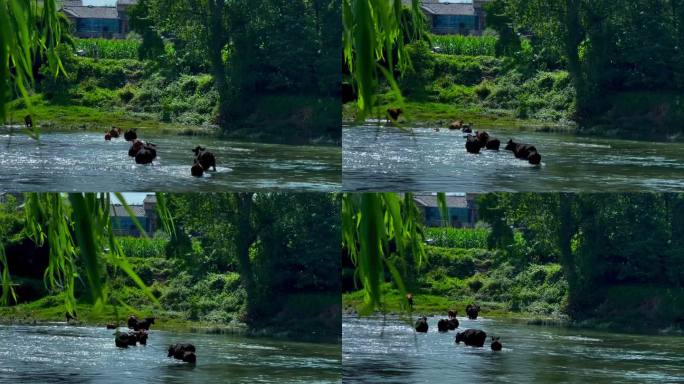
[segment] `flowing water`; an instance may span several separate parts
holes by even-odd
[[[625,334],[566,328],[529,325],[525,323],[481,318],[471,320],[460,318],[459,332],[469,328],[481,329],[487,333],[488,339],[484,348],[466,347],[463,343],[455,345],[455,331],[442,334],[437,332],[437,318],[428,318],[429,330],[426,334],[415,333],[412,327],[396,318],[390,317],[384,320],[378,317],[364,318],[345,316],[343,320],[343,379],[345,383],[458,383],[593,383],[684,383],[684,337]],[[499,336],[503,345],[503,351],[495,352],[490,349],[489,335]]]
[[[319,146],[299,146],[237,142],[209,138],[165,135],[145,135],[144,140],[156,144],[158,149],[158,159],[151,165],[138,165],[128,155],[129,144],[121,138],[106,142],[102,133],[43,133],[38,142],[22,134],[12,134],[0,131],[0,185],[4,191],[31,191],[165,191],[169,192],[284,190],[290,189],[320,191],[339,190],[341,183],[341,151],[339,147]],[[215,155],[217,160],[217,172],[208,172],[201,178],[192,177],[190,171],[194,157],[192,150],[197,144],[205,147]]]
[[[68,326],[61,324],[34,326],[0,326],[0,383],[242,383],[340,383],[341,360],[339,344],[318,344],[224,335],[168,332],[151,330],[147,346],[139,346],[122,349],[115,347],[113,331],[102,328]],[[197,362],[194,366],[167,357],[168,346],[175,343],[193,343],[196,348]]]
[[[684,191],[684,143],[668,143],[582,137],[551,133],[487,131],[502,142],[501,151],[484,151],[477,155],[468,154],[465,149],[465,139],[462,133],[445,129],[436,132],[431,128],[416,128],[408,130],[374,125],[343,128],[343,189],[351,191],[430,191],[471,192],[494,191],[527,192],[582,191],[588,192],[643,191]],[[513,156],[512,152],[503,150],[510,137],[515,141],[535,145],[542,156],[542,166],[534,166]]]

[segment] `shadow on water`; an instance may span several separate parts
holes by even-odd
[[[343,379],[345,383],[362,383],[366,382],[385,383],[493,382],[576,383],[601,383],[684,382],[684,345],[681,338],[646,335],[638,335],[554,327],[531,326],[524,323],[483,318],[476,320],[460,318],[459,332],[469,328],[483,329],[489,336],[484,348],[474,348],[455,344],[455,332],[441,334],[436,331],[438,318],[428,318],[430,328],[428,334],[416,334],[411,327],[396,319],[383,326],[382,319],[345,316],[343,320]],[[500,352],[490,351],[490,335],[500,336],[504,347]]]
[[[684,144],[581,137],[552,133],[521,132],[517,133],[487,131],[502,142],[502,151],[484,151],[478,155],[468,154],[464,147],[465,139],[461,132],[442,129],[437,133],[431,128],[416,128],[409,131],[394,127],[365,126],[343,127],[343,186],[344,190],[405,191],[458,191],[463,192],[502,191],[519,192],[584,191],[606,192],[625,191],[684,191]],[[511,152],[503,150],[509,137],[518,142],[534,144],[542,155],[542,166],[535,166],[514,158]]]
[[[0,183],[6,191],[139,191],[160,190],[172,192],[243,190],[286,190],[290,189],[320,191],[338,190],[341,184],[341,151],[340,147],[314,146],[297,146],[226,141],[212,138],[160,135],[145,136],[140,138],[158,145],[158,159],[151,165],[137,165],[127,154],[130,145],[121,138],[106,142],[100,133],[44,133],[39,142],[22,134],[9,134],[0,132]],[[190,173],[194,155],[191,150],[197,145],[202,145],[215,154],[217,161],[217,172],[206,172],[203,177],[195,178]]]
[[[114,346],[113,331],[99,328],[58,325],[42,325],[38,326],[0,326],[0,338],[4,341],[0,351],[0,383],[123,383],[127,382],[184,383],[192,382],[213,383],[219,382],[238,383],[284,382],[291,383],[338,383],[340,379],[341,354],[339,344],[321,344],[294,342],[262,338],[248,338],[232,335],[215,335],[192,333],[181,333],[151,330],[148,345],[121,349]],[[197,349],[198,361],[194,366],[167,357],[167,348],[172,343],[193,343]]]

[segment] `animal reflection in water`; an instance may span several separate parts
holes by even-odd
[[[136,129],[129,129],[122,135],[127,142],[132,142],[128,152],[128,156],[133,158],[137,164],[152,164],[157,157],[157,145],[139,140]],[[197,177],[203,176],[204,172],[212,171],[216,173],[216,159],[213,153],[198,145],[196,148],[192,150],[195,155],[191,169],[191,175]],[[119,138],[122,133],[121,129],[114,127],[105,131],[105,141],[109,141]],[[26,116],[26,124],[29,125],[30,120],[30,116]]]
[[[477,329],[468,329],[456,333],[455,341],[456,345],[462,342],[467,346],[476,347],[483,347],[487,338],[487,334],[483,330]],[[447,333],[453,330],[457,330],[459,326],[459,322],[457,318],[457,312],[453,310],[448,310],[448,319],[440,319],[437,324],[439,333]],[[429,329],[427,317],[421,315],[416,322],[414,327],[416,332],[423,333],[427,333]],[[476,320],[480,311],[480,306],[475,304],[468,304],[465,311],[469,319]],[[490,347],[492,351],[501,351],[503,347],[499,337],[491,336],[491,342]]]

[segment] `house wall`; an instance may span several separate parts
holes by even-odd
[[[80,37],[105,37],[110,38],[120,33],[120,22],[116,19],[76,19],[76,34]]]
[[[434,15],[431,20],[432,22],[432,32],[438,34],[462,34],[466,35],[479,31],[480,20],[478,16],[464,15]]]
[[[469,208],[449,208],[449,225],[455,227],[471,227],[475,225],[477,219],[476,210]],[[424,207],[423,214],[424,214],[425,224],[432,227],[441,226],[442,224],[442,219],[438,207]]]
[[[126,236],[130,236],[141,237],[142,235],[134,223],[132,219],[128,216],[115,216],[111,218],[113,232],[117,235]],[[137,219],[141,225],[145,229],[149,227],[148,219],[145,217],[137,217]]]

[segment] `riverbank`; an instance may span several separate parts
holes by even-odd
[[[45,101],[41,95],[34,95],[31,99],[32,105],[30,110],[24,106],[23,101],[14,101],[15,108],[11,108],[10,117],[4,129],[20,133],[24,131],[24,116],[31,114],[35,127],[39,129],[41,133],[58,132],[104,132],[114,127],[125,130],[133,129],[154,134],[185,135],[194,136],[217,136],[220,132],[217,126],[207,125],[190,125],[161,121],[153,113],[139,112],[132,112],[117,108],[113,108],[106,110],[94,107],[75,105],[56,105]]]
[[[447,128],[452,121],[461,120],[488,129],[540,132],[552,132],[593,137],[676,142],[684,141],[680,129],[682,118],[682,96],[667,89],[656,93],[650,90],[624,90],[603,95],[594,116],[577,116],[576,95],[569,72],[561,68],[535,67],[532,56],[521,60],[494,55],[492,37],[472,38],[466,43],[477,49],[447,49],[450,41],[459,37],[440,37],[431,46],[425,42],[413,42],[405,48],[413,65],[397,78],[403,97],[403,104],[384,81],[379,87],[374,115],[385,121],[387,109],[402,107],[404,113],[399,125],[410,127],[436,127]],[[355,103],[351,102],[344,105],[343,120],[349,124],[358,123]],[[456,41],[453,45],[457,48],[461,44]]]
[[[513,111],[501,110],[491,110],[475,106],[461,106],[436,102],[405,101],[403,109],[404,113],[396,126],[401,127],[424,127],[448,129],[451,123],[458,120],[471,124],[476,129],[496,129],[502,131],[518,132],[522,131],[539,132],[550,132],[574,134],[578,132],[575,124],[568,121],[556,123],[532,119],[520,119],[515,117]],[[343,124],[348,125],[357,124],[358,109],[356,103],[348,103],[343,106]],[[370,117],[385,124],[386,118],[385,111],[389,108],[395,108],[395,104],[383,104],[378,106]]]
[[[183,123],[176,121],[163,121],[157,113],[132,111],[119,107],[105,108],[68,104],[64,105],[48,102],[41,93],[31,97],[31,109],[27,108],[23,100],[16,100],[10,104],[10,116],[5,126],[1,126],[0,129],[13,133],[24,133],[24,116],[31,115],[34,123],[41,133],[62,132],[101,132],[116,127],[124,130],[137,129],[139,134],[145,132],[152,134],[168,135],[213,137],[241,142],[256,142],[298,145],[339,146],[339,141],[334,132],[310,139],[298,136],[287,137],[282,134],[290,128],[299,124],[315,124],[310,121],[299,122],[295,119],[310,117],[306,112],[306,101],[302,100],[289,106],[297,111],[293,116],[283,111],[286,97],[271,97],[268,102],[263,103],[274,110],[270,112],[257,112],[242,124],[240,128],[224,132],[218,125],[206,123],[200,124]],[[260,116],[264,114],[271,116],[283,116],[279,119]]]
[[[413,294],[414,304],[411,313],[417,316],[447,316],[448,311],[455,309],[460,316],[465,316],[465,307],[472,301],[464,300],[451,300],[445,297],[427,294]],[[489,301],[477,302],[481,308],[480,315],[487,318],[524,320],[546,322],[561,323],[567,321],[566,316],[541,316],[537,314],[525,312],[517,312],[506,309],[505,303],[501,303]],[[383,301],[385,308],[384,313],[391,316],[408,314],[405,304],[407,299],[395,291],[383,295]],[[364,312],[364,291],[342,294],[342,301],[345,315],[355,315]]]
[[[152,328],[156,330],[210,334],[231,334],[252,337],[257,337],[327,343],[339,341],[339,335],[326,332],[321,325],[305,319],[295,319],[300,327],[290,327],[292,322],[283,321],[281,327],[270,325],[259,328],[251,328],[246,324],[238,320],[237,312],[232,322],[226,323],[215,321],[190,320],[185,313],[147,305],[134,308],[126,306],[118,306],[110,305],[98,310],[88,303],[78,302],[75,308],[77,318],[68,322],[69,325],[78,326],[104,327],[108,324],[116,324],[120,327],[126,327],[128,316],[133,315],[139,318],[155,317],[155,322]],[[11,325],[38,325],[60,323],[66,323],[66,312],[61,296],[47,296],[33,302],[0,308],[0,324]],[[321,320],[316,317],[315,321]]]
[[[598,317],[579,320],[571,319],[567,314],[540,315],[536,313],[506,310],[506,303],[490,302],[478,302],[481,308],[480,317],[489,319],[519,322],[527,325],[559,327],[571,329],[580,329],[637,334],[684,336],[684,330],[683,326],[675,322],[671,323],[653,322],[649,323],[635,322],[634,317],[614,318]],[[465,317],[465,308],[469,301],[453,301],[443,297],[424,294],[414,294],[414,309],[409,312],[406,307],[401,307],[405,302],[405,298],[396,292],[384,295],[383,300],[386,309],[381,312],[374,312],[370,316],[393,316],[403,321],[409,321],[408,325],[414,324],[408,320],[421,316],[446,318],[448,311],[457,309],[459,317]],[[363,290],[351,293],[343,294],[342,299],[345,316],[365,317],[364,313],[364,295]]]

